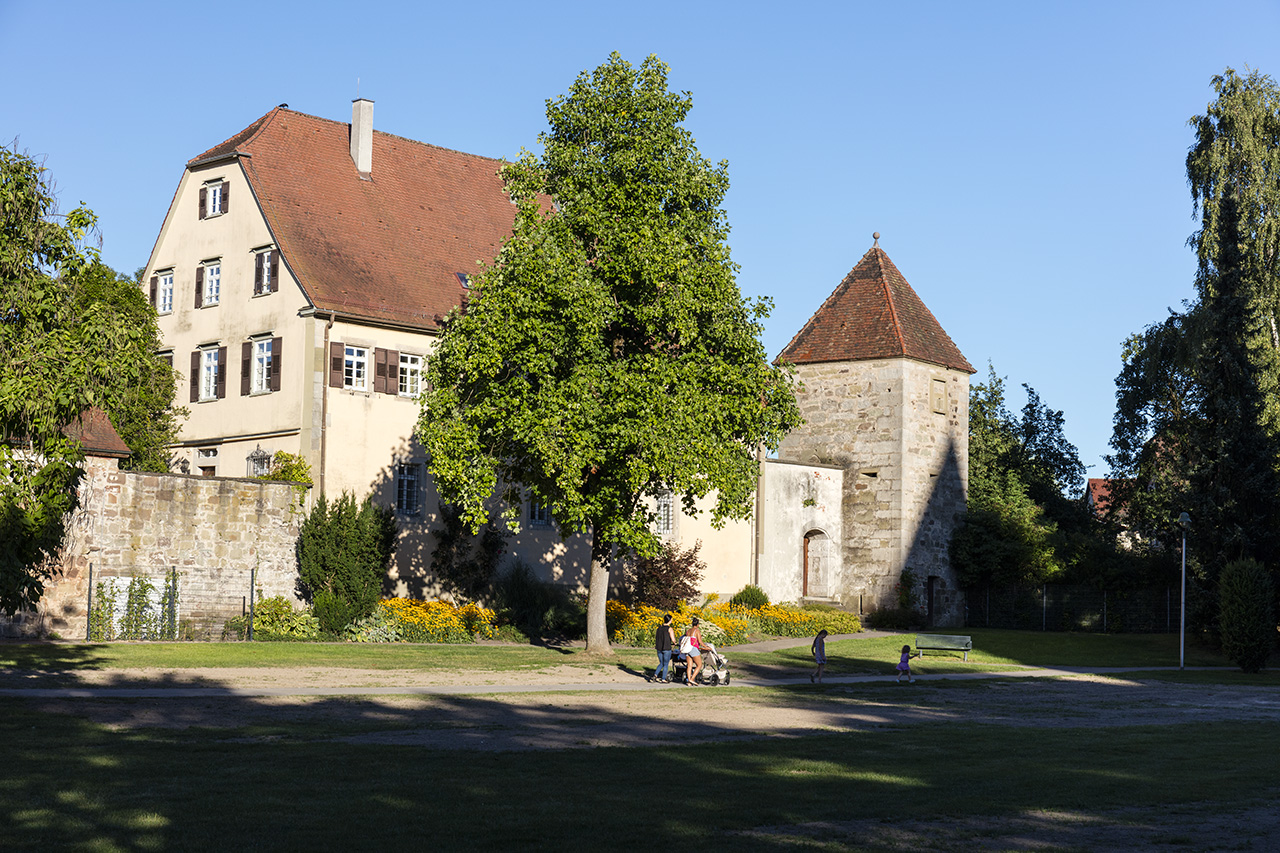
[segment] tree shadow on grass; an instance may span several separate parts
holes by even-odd
[[[835,821],[898,819],[905,800],[929,803],[930,814],[1001,815],[1068,807],[1084,815],[1119,806],[1215,797],[1225,803],[1273,785],[1273,759],[1255,744],[1280,738],[1280,707],[1241,739],[1237,722],[1093,729],[973,724],[963,705],[936,707],[919,692],[900,692],[901,713],[870,718],[865,695],[798,688],[733,692],[748,699],[740,714],[714,721],[705,697],[729,697],[729,691],[662,688],[607,696],[593,692],[510,695],[388,695],[281,697],[231,694],[215,675],[196,679],[171,675],[149,682],[170,692],[137,698],[0,698],[0,826],[15,849],[324,849],[430,845],[435,849],[559,849],[576,843],[616,849],[675,844],[709,849],[793,849],[796,826]],[[694,784],[715,807],[687,809],[676,792]],[[780,708],[796,719],[762,728],[753,709]],[[875,849],[875,836],[840,839]],[[1133,716],[1142,714],[1142,691],[1133,689]],[[1073,840],[1069,826],[1057,829],[1056,842]],[[121,678],[110,687],[138,687]]]

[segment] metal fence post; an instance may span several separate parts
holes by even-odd
[[[255,602],[256,566],[251,567],[251,581],[249,593],[249,619],[247,635],[249,641],[253,641],[254,638],[253,633]]]
[[[1047,583],[1042,586],[1042,631],[1047,631]]]
[[[92,641],[92,618],[93,596],[93,580],[94,568],[91,561],[89,565],[88,586],[87,613],[86,618],[86,641]]]

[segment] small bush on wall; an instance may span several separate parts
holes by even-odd
[[[311,596],[314,612],[323,631],[337,633],[353,621],[369,616],[379,602],[383,583],[396,547],[397,529],[393,511],[389,508],[376,506],[368,499],[358,504],[352,494],[345,492],[331,505],[322,494],[301,527],[297,547],[300,576]]]

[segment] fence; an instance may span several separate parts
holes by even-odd
[[[255,567],[246,571],[241,583],[236,583],[235,573],[222,570],[216,572],[216,582],[209,583],[212,572],[198,568],[118,566],[97,570],[90,562],[87,598],[85,602],[86,622],[85,638],[90,641],[120,639],[141,640],[222,639],[224,622],[237,616],[249,615],[247,639],[252,640],[252,616],[256,598],[262,598]]]
[[[1086,585],[1046,584],[1035,587],[1009,587],[987,588],[966,591],[966,625],[970,627],[987,627],[1051,631],[1091,631],[1113,633],[1153,633],[1178,631],[1181,612],[1180,593],[1175,586],[1122,590],[1102,590]]]

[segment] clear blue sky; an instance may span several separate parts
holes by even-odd
[[[1184,241],[1195,228],[1183,164],[1192,136],[1186,122],[1211,101],[1210,78],[1228,66],[1280,76],[1280,2],[877,3],[331,3],[208,4],[0,1],[0,52],[6,69],[0,140],[47,159],[65,210],[82,201],[100,214],[104,261],[127,273],[146,262],[186,160],[237,132],[277,104],[346,122],[356,93],[374,99],[377,129],[476,154],[512,158],[545,128],[544,102],[616,50],[635,64],[653,52],[671,65],[670,85],[694,95],[689,125],[704,156],[729,162],[731,243],[743,292],[776,300],[764,340],[770,354],[778,353],[882,232],[881,244],[983,377],[989,360],[1009,381],[1015,408],[1024,382],[1066,415],[1067,432],[1095,477],[1105,475],[1121,342],[1192,295],[1194,260]]]

